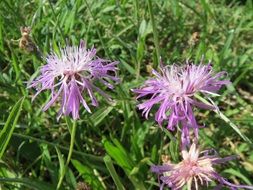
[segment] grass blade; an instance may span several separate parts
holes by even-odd
[[[57,147],[55,147],[57,154],[59,162],[59,167],[60,165],[59,172],[59,176],[64,176],[65,173],[64,168],[64,160],[63,156],[60,151]]]
[[[112,161],[110,157],[111,156],[106,155],[104,158],[104,161],[106,166],[110,173],[112,178],[116,185],[118,190],[123,190],[125,189],[120,180],[118,176],[112,163]]]
[[[152,5],[151,0],[148,0],[148,7],[151,19],[152,26],[154,38],[154,40],[156,51],[157,62],[155,63],[154,68],[156,68],[160,60],[160,57],[159,42],[157,28],[156,23],[154,17],[153,9]]]
[[[94,126],[96,126],[100,124],[109,114],[113,109],[113,107],[111,106],[107,107],[102,108],[94,113],[93,114],[90,119],[91,119],[92,122]]]
[[[0,159],[1,159],[9,142],[12,135],[18,119],[21,111],[24,100],[24,97],[22,97],[14,106],[11,111],[3,128],[0,133]]]
[[[103,182],[100,178],[99,174],[95,172],[97,171],[95,170],[94,170],[93,166],[92,166],[89,164],[84,165],[84,164],[78,161],[79,160],[72,159],[71,162],[72,164],[79,173],[80,177],[81,175],[85,183],[87,183],[87,184],[95,189],[100,190],[106,189],[106,187]]]
[[[241,133],[240,129],[228,118],[222,113],[220,111],[216,110],[215,111],[220,117],[222,119],[227,123],[240,135],[243,140],[249,142],[251,145],[252,143],[252,142],[248,137]]]
[[[214,112],[218,114],[221,119],[225,121],[225,122],[229,124],[229,126],[233,128],[239,135],[243,140],[251,144],[252,144],[252,141],[246,136],[242,133],[241,132],[239,128],[228,118],[221,112],[219,111],[221,110],[214,110]],[[208,101],[198,95],[195,95],[195,97],[204,103],[208,105],[211,105]]]
[[[51,185],[34,179],[22,178],[0,178],[0,184],[7,183],[18,183],[23,185],[27,187],[29,187],[29,189],[39,190],[43,190],[47,189],[48,190],[52,190],[54,189]]]

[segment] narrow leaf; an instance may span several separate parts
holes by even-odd
[[[27,187],[29,187],[29,189],[40,190],[52,190],[54,189],[50,184],[43,182],[40,181],[35,179],[21,178],[0,178],[0,184],[7,183],[19,183]]]
[[[3,128],[0,133],[0,159],[1,159],[9,142],[12,135],[18,119],[21,111],[24,100],[24,97],[22,97],[14,106],[11,111]]]
[[[242,133],[241,132],[239,128],[228,118],[221,112],[219,111],[221,110],[214,110],[214,112],[218,114],[220,118],[230,125],[230,127],[231,127],[239,134],[241,138],[251,144],[252,144],[252,141],[246,136]],[[209,102],[200,96],[199,95],[195,95],[195,97],[204,103],[208,105],[212,106]]]
[[[106,166],[109,171],[112,178],[116,185],[118,190],[123,190],[125,189],[120,180],[119,177],[116,172],[111,159],[110,156],[106,155],[104,158],[104,161]]]
[[[60,178],[63,174],[64,176],[64,168],[65,170],[64,165],[64,161],[63,156],[60,151],[57,147],[55,147],[58,157],[60,168],[59,167],[59,172]]]
[[[92,118],[90,118],[93,123],[94,126],[96,126],[100,124],[107,115],[108,117],[108,115],[113,109],[113,107],[109,106],[110,107],[106,107],[102,108],[94,113],[91,117]]]

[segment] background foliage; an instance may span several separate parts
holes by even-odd
[[[173,132],[172,137],[164,133],[151,119],[145,120],[136,108],[136,101],[130,89],[140,86],[150,74],[150,68],[158,66],[157,55],[161,55],[164,64],[171,64],[190,59],[198,63],[203,55],[206,60],[212,60],[215,71],[225,70],[233,84],[222,91],[221,96],[215,98],[222,112],[239,127],[240,132],[252,140],[253,132],[253,117],[252,113],[253,93],[253,1],[199,0],[173,0],[169,1],[123,0],[92,1],[80,0],[0,0],[0,105],[1,111],[0,120],[1,124],[0,145],[0,189],[55,189],[63,164],[66,159],[70,142],[69,120],[62,118],[59,122],[55,120],[59,104],[45,112],[40,110],[49,97],[49,92],[43,92],[34,102],[30,100],[35,91],[26,89],[26,83],[38,73],[38,68],[45,63],[38,56],[20,49],[17,43],[21,36],[20,26],[31,26],[33,39],[45,56],[52,50],[57,51],[58,47],[63,47],[67,44],[78,45],[80,40],[84,39],[90,48],[93,44],[98,50],[99,56],[119,61],[119,75],[123,82],[112,92],[108,91],[115,101],[111,104],[99,97],[100,108],[92,108],[93,113],[89,114],[82,108],[81,118],[77,124],[77,133],[73,156],[63,183],[63,189],[84,189],[90,187],[94,189],[116,189],[116,183],[119,189],[157,189],[157,177],[150,172],[150,165],[159,163],[164,154],[169,155],[169,159],[175,161],[179,159],[177,142],[173,136],[178,137],[177,133]],[[239,159],[221,167],[219,171],[232,182],[253,185],[253,152],[252,145],[244,140],[226,123],[213,112],[196,110],[199,122],[207,127],[201,130],[201,144],[203,148],[214,148],[223,156],[237,154]]]

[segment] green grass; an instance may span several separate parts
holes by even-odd
[[[57,51],[59,47],[64,47],[68,43],[78,45],[81,39],[85,40],[90,48],[94,44],[98,51],[98,56],[119,61],[119,75],[122,81],[113,92],[108,91],[116,103],[110,104],[98,95],[100,106],[92,109],[92,115],[81,108],[81,118],[77,123],[73,154],[67,166],[61,189],[75,189],[82,182],[95,189],[157,189],[157,176],[150,172],[150,165],[160,163],[161,155],[168,154],[174,162],[179,159],[177,142],[172,136],[178,137],[176,133],[164,133],[151,119],[145,120],[136,108],[137,103],[130,89],[140,86],[150,74],[150,67],[157,67],[160,55],[164,64],[171,64],[190,59],[198,63],[204,55],[205,60],[211,60],[216,71],[226,70],[232,85],[220,92],[221,96],[214,98],[223,114],[229,118],[229,122],[221,118],[214,112],[196,110],[199,123],[205,123],[206,127],[200,132],[200,143],[203,148],[214,148],[223,156],[236,154],[240,158],[221,167],[218,170],[233,183],[253,184],[253,145],[241,137],[247,137],[253,142],[253,71],[253,1],[183,0],[160,1],[122,0],[61,0],[57,1],[41,0],[1,0],[0,5],[0,130],[1,155],[0,168],[0,189],[56,189],[60,177],[63,172],[68,155],[70,140],[70,124],[68,119],[56,120],[57,105],[44,112],[40,110],[50,96],[48,92],[41,93],[34,102],[30,100],[35,91],[26,89],[26,82],[35,77],[37,69],[45,63],[38,56],[20,49],[17,40],[21,37],[20,26],[31,26],[33,39],[45,56],[52,50]],[[195,42],[191,36],[196,32],[200,35]],[[233,126],[238,127],[235,132]]]

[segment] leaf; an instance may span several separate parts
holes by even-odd
[[[137,45],[137,60],[139,64],[142,60],[144,55],[145,45],[145,39],[144,38],[140,38]]]
[[[208,3],[204,0],[202,0],[200,1],[205,11],[203,12],[207,13],[208,12],[213,18],[213,14]]]
[[[121,63],[130,74],[135,74],[135,69],[125,61],[124,61],[122,58]]]
[[[144,148],[146,137],[147,136],[149,131],[150,131],[150,128],[149,123],[144,122],[142,125],[138,126],[139,128],[137,130],[135,134],[133,134],[131,139],[132,143],[132,148],[134,151],[136,155],[136,156],[139,155],[141,156],[139,157],[143,157],[145,155],[144,150]]]
[[[218,114],[220,118],[230,125],[230,127],[232,127],[241,137],[241,138],[251,144],[252,144],[252,141],[246,136],[242,133],[241,132],[239,128],[228,118],[221,112],[218,110],[214,110],[214,112]],[[200,96],[196,94],[195,97],[204,103],[208,105],[212,106],[209,102]]]
[[[173,161],[178,162],[179,160],[179,145],[178,141],[170,141],[169,146],[170,155],[171,155]]]
[[[237,177],[242,179],[243,181],[249,185],[252,185],[249,179],[241,173],[241,172],[231,168],[224,170],[223,172],[230,174],[234,175],[232,176],[237,176]]]
[[[231,30],[229,30],[227,35],[227,37],[228,35],[227,40],[222,50],[221,51],[220,56],[221,60],[224,60],[225,57],[230,54],[229,51],[229,49],[231,45],[234,38],[235,32],[235,30],[233,29]]]
[[[60,151],[57,147],[55,147],[58,157],[60,167],[59,170],[59,174],[60,178],[59,176],[60,179],[62,175],[63,176],[65,172],[64,169],[65,171],[64,160],[63,156]]]
[[[72,158],[71,162],[73,165],[82,176],[85,182],[90,185],[95,189],[101,190],[99,189],[104,189],[103,184],[99,181],[98,176],[95,175],[92,169],[92,168],[89,167],[84,165],[77,160],[73,159]]]
[[[58,169],[56,165],[52,162],[50,153],[48,149],[48,145],[43,143],[41,143],[40,146],[42,150],[41,149],[42,153],[42,159],[44,164],[48,171],[50,175],[50,180],[51,178],[52,183],[56,185],[58,181]]]
[[[151,22],[148,22],[147,24],[146,20],[142,20],[141,25],[140,23],[139,33],[139,37],[145,40],[146,36],[151,33],[152,33],[152,27]]]
[[[142,21],[139,28],[139,35],[142,37],[144,35],[147,25],[147,23],[145,19],[143,20]]]
[[[73,30],[73,26],[75,21],[76,13],[76,7],[74,6],[72,10],[68,12],[70,14],[67,14],[67,18],[65,19],[64,26],[64,33],[68,33],[69,31]]]
[[[227,123],[240,135],[242,139],[250,143],[251,145],[252,143],[252,141],[246,136],[242,133],[241,132],[239,128],[228,118],[222,113],[219,111],[215,111],[220,117],[222,119]]]
[[[116,7],[115,5],[111,5],[113,6],[108,6],[101,11],[99,12],[101,13],[105,13],[113,11]]]
[[[113,107],[111,106],[107,107],[105,107],[100,109],[94,113],[91,117],[92,118],[90,118],[93,123],[94,126],[96,126],[100,124],[107,115],[108,117],[108,115],[113,109]]]
[[[158,156],[158,152],[157,147],[156,145],[153,145],[151,151],[151,159],[153,162],[157,162],[158,160],[157,161]]]
[[[112,178],[116,185],[118,190],[123,190],[125,189],[121,182],[119,177],[116,172],[111,159],[110,156],[106,155],[104,158],[104,161],[106,166],[109,171]]]
[[[11,111],[3,128],[0,133],[0,159],[1,159],[9,142],[14,130],[18,119],[21,111],[24,100],[24,97],[22,97],[14,106]]]
[[[8,164],[2,161],[0,161],[0,175],[1,179],[3,177],[11,178],[15,178],[16,177],[16,173],[9,168]]]
[[[115,160],[118,165],[125,169],[129,172],[130,172],[133,167],[133,164],[131,160],[130,160],[128,155],[126,151],[125,150],[115,138],[114,140],[114,144],[113,144],[107,140],[103,140],[105,141],[103,143],[107,153]],[[116,142],[116,147],[115,145]]]
[[[70,189],[75,189],[75,188],[77,184],[75,176],[72,170],[69,168],[67,171],[65,176],[66,178],[67,183],[71,185],[72,188]]]
[[[0,184],[5,183],[19,183],[25,186],[31,188],[29,189],[42,190],[54,190],[54,189],[50,184],[36,180],[36,179],[20,178],[0,178]]]
[[[134,162],[131,158],[130,156],[121,144],[117,139],[113,139],[113,144],[107,140],[104,140],[103,143],[106,150],[109,155],[115,160],[117,164],[123,168],[126,174],[130,180],[133,184],[136,190],[137,189],[142,190],[146,189],[143,183],[138,176],[129,175],[134,167]]]

